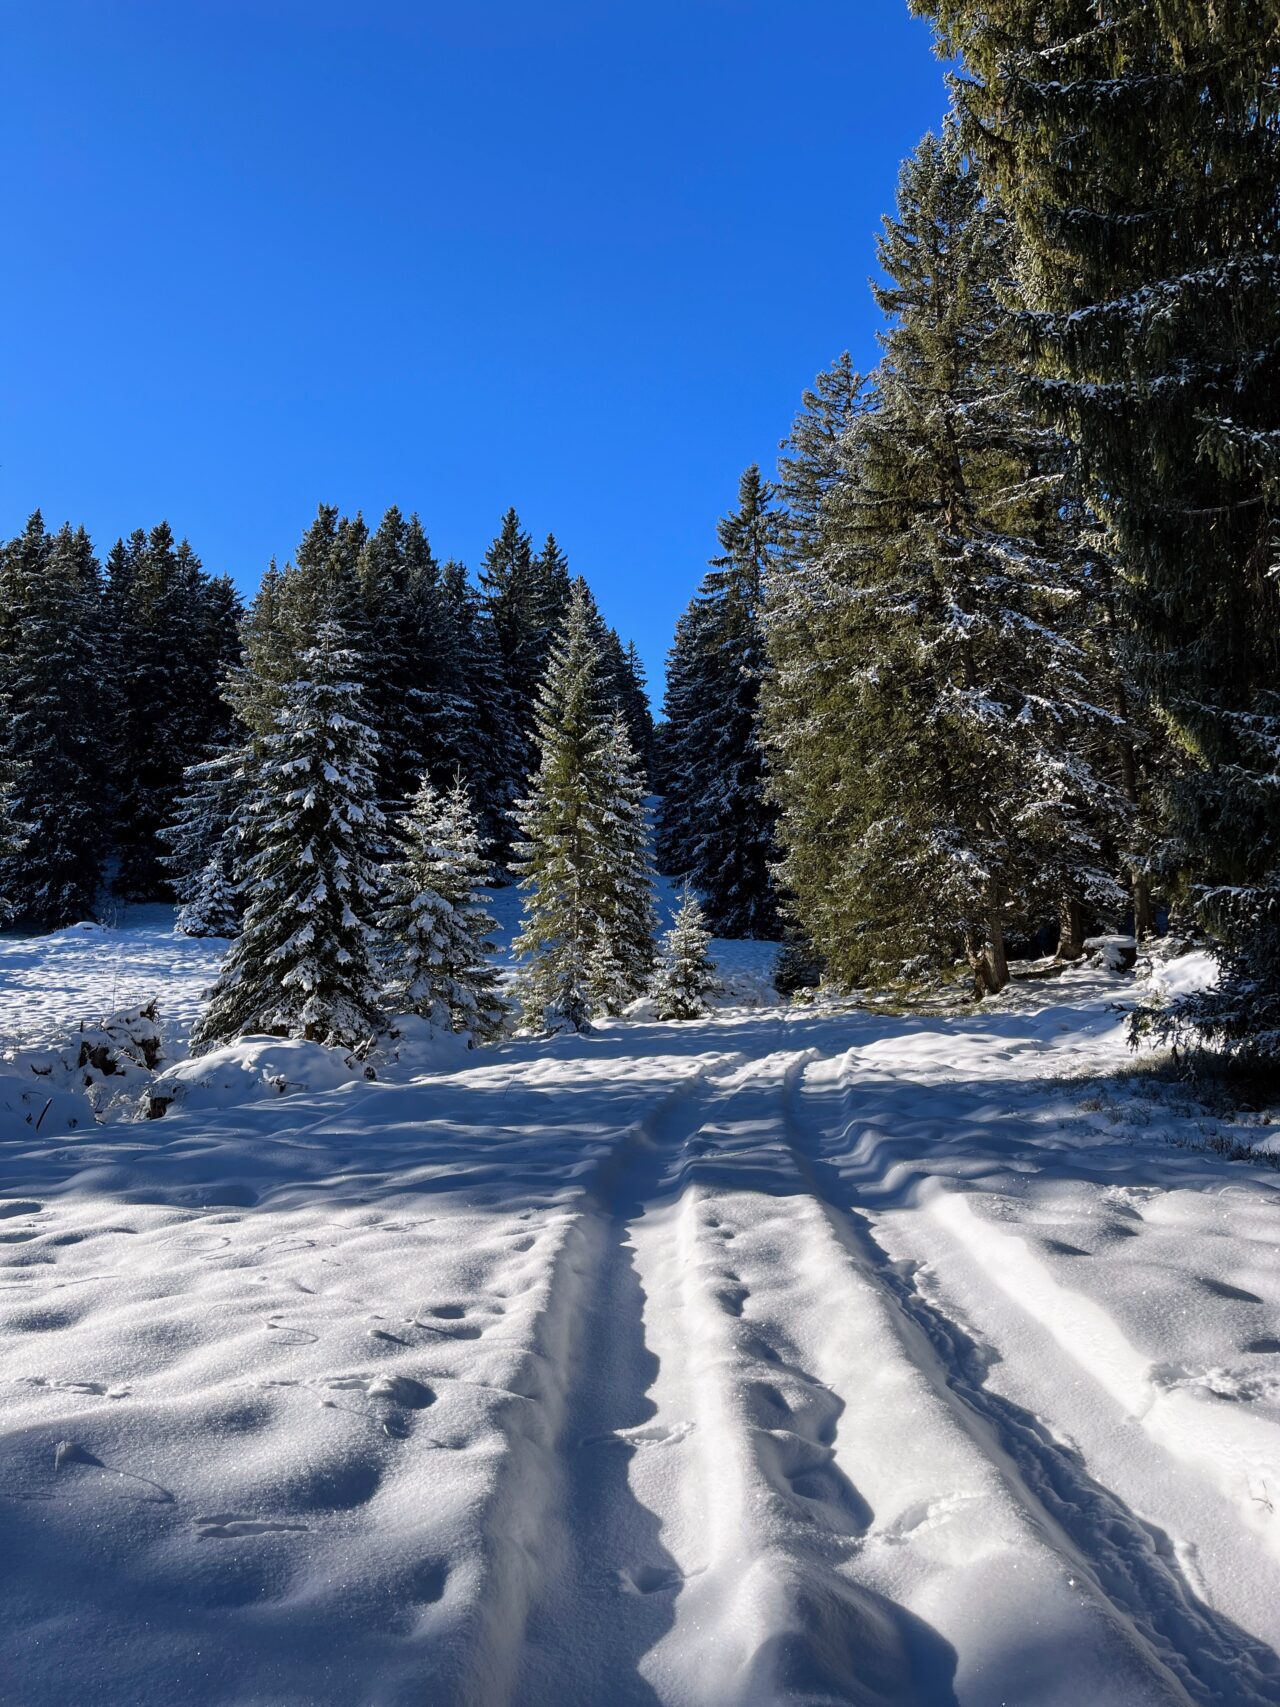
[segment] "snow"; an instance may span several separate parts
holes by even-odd
[[[341,1052],[261,1038],[187,1062],[183,1043],[220,945],[175,936],[158,909],[106,930],[0,940],[0,1021],[17,1083],[36,1050],[155,997],[169,1063],[149,1083],[184,1087],[165,1117],[36,1127],[12,1109],[0,1125],[0,1490],[7,1542],[0,1556],[0,1695],[16,1703],[377,1704],[765,1707],[781,1702],[1054,1707],[1280,1702],[1280,1172],[1207,1149],[1213,1138],[1266,1138],[1260,1115],[1226,1124],[1175,1084],[1135,1075],[1124,1030],[1137,979],[1086,965],[955,1014],[764,1004],[775,945],[713,945],[738,1002],[681,1025],[625,1019],[576,1035],[467,1050],[409,1027],[374,1079]],[[1168,994],[1213,971],[1192,955],[1141,972]]]

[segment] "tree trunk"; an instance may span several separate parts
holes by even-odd
[[[1078,961],[1083,955],[1084,932],[1083,910],[1079,901],[1073,896],[1065,895],[1060,899],[1059,914],[1060,931],[1056,957],[1061,960]]]
[[[1151,903],[1150,888],[1147,879],[1134,871],[1133,876],[1134,931],[1135,939],[1139,942],[1152,936],[1155,930],[1154,915]]]
[[[988,935],[985,943],[976,937],[971,939],[970,958],[974,974],[974,997],[979,1000],[988,995],[998,994],[1008,983],[1009,977],[1004,945],[1003,930],[998,904],[993,904],[988,917]]]
[[[997,906],[993,906],[989,918],[990,941],[987,952],[988,980],[991,993],[996,994],[1004,988],[1009,980],[1003,933],[1003,926]]]

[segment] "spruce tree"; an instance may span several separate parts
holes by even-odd
[[[668,789],[659,844],[665,871],[687,878],[698,889],[716,932],[733,937],[775,937],[780,928],[772,875],[776,811],[765,790],[765,764],[760,725],[760,692],[765,663],[763,608],[765,585],[777,565],[783,542],[782,516],[774,503],[775,492],[753,465],[741,477],[738,509],[718,523],[722,553],[712,560],[695,605],[678,630],[664,713],[670,729]]]
[[[245,1033],[271,1033],[351,1047],[370,1039],[379,1022],[379,1001],[372,961],[373,922],[383,821],[376,804],[376,743],[353,672],[358,662],[339,623],[321,623],[314,643],[299,659],[299,674],[282,689],[271,732],[254,740],[256,818],[250,851],[239,874],[246,901],[242,932],[230,950],[207,1009],[193,1033],[193,1047],[202,1050]]]
[[[420,587],[410,605],[409,524],[394,505],[362,546],[357,568],[364,633],[368,650],[362,668],[368,715],[379,736],[379,794],[392,810],[409,794],[427,762],[425,742],[427,676],[415,622],[410,617],[420,615]],[[415,567],[429,585],[434,566],[424,537],[425,556]]]
[[[86,533],[65,526],[51,537],[36,511],[21,536],[5,547],[0,575],[0,686],[6,718],[0,756],[10,793],[10,814],[22,833],[0,849],[0,890],[19,919],[42,928],[54,928],[91,916],[102,874],[110,802],[107,781],[112,768],[110,737],[112,710],[110,671],[107,666],[99,568]]]
[[[441,572],[441,604],[452,638],[453,655],[458,661],[458,678],[441,720],[449,735],[438,750],[463,774],[477,806],[479,830],[497,881],[504,881],[515,826],[514,809],[523,787],[524,739],[513,719],[511,698],[492,616],[467,580],[464,565],[451,560]]]
[[[533,560],[534,600],[537,617],[538,645],[533,684],[535,692],[541,682],[552,645],[566,614],[571,594],[571,581],[567,557],[561,549],[553,533],[548,533],[542,549]]]
[[[600,895],[598,923],[590,957],[588,987],[593,1012],[616,1014],[646,991],[653,966],[655,925],[649,823],[644,796],[644,774],[632,744],[624,712],[615,707],[604,752],[605,794],[594,858]]]
[[[600,849],[613,795],[610,756],[614,733],[602,676],[596,612],[584,581],[575,582],[561,633],[554,647],[537,703],[537,732],[542,759],[517,814],[523,840],[516,848],[515,869],[525,896],[522,930],[513,947],[525,962],[516,985],[525,1024],[531,1027],[584,1029],[592,1013],[592,958],[609,927],[608,911],[615,899],[601,867]]]
[[[770,625],[774,659],[766,709],[787,856],[780,868],[802,929],[843,984],[890,977],[902,962],[966,954],[979,994],[1000,989],[1007,978],[1005,932],[1043,905],[1056,909],[1065,897],[1115,913],[1123,904],[1108,853],[1125,820],[1120,794],[1090,760],[1104,727],[1100,683],[1083,640],[1092,619],[1086,556],[1063,494],[1063,445],[1021,410],[1009,374],[1010,325],[999,294],[1010,267],[1007,231],[950,124],[942,137],[928,137],[903,168],[897,218],[886,220],[879,258],[889,282],[874,294],[891,321],[872,397],[853,400],[833,461],[816,422],[802,469],[817,506],[801,513],[799,566],[783,578],[783,615]]]
[[[1190,1026],[1231,1047],[1248,1048],[1241,1017],[1280,1000],[1280,967],[1268,921],[1280,910],[1280,804],[1264,737],[1280,672],[1280,584],[1272,570],[1280,483],[1280,283],[1276,191],[1280,167],[1280,20],[1274,0],[1154,0],[1135,6],[1116,0],[913,0],[939,23],[943,50],[965,58],[961,92],[974,146],[1015,219],[1025,249],[1023,351],[1036,405],[1074,441],[1091,504],[1110,530],[1124,578],[1126,615],[1137,631],[1136,674],[1179,751],[1165,791],[1162,832],[1170,864],[1182,867],[1224,949],[1227,972],[1217,993],[1181,1009]]]
[[[501,713],[510,728],[507,750],[502,754],[512,794],[521,792],[530,767],[535,701],[545,661],[547,637],[543,628],[540,581],[529,535],[521,528],[516,511],[511,507],[505,514],[500,532],[485,554],[479,577],[483,600],[497,650],[500,674],[488,692],[502,699]]]
[[[222,680],[237,658],[239,604],[228,582],[209,579],[186,540],[176,543],[168,523],[161,523],[147,535],[140,530],[115,545],[108,562],[107,611],[113,640],[117,694],[115,753],[119,786],[116,814],[119,864],[116,882],[121,893],[129,899],[150,900],[166,894],[161,831],[171,820],[185,768],[201,760],[227,731],[227,708],[221,697]]]
[[[16,911],[15,903],[9,892],[9,885],[26,840],[25,832],[14,816],[14,798],[16,781],[20,773],[19,767],[7,759],[0,758],[0,925],[8,923]]]
[[[693,891],[686,885],[682,894],[681,903],[670,928],[663,937],[660,962],[653,986],[656,1012],[660,1020],[692,1020],[707,1012],[707,997],[718,989],[715,972],[707,953],[710,937],[702,910]]]
[[[494,922],[478,902],[487,867],[469,797],[460,777],[443,796],[425,777],[398,827],[403,849],[384,875],[385,900],[378,924],[384,941],[385,1003],[390,1013],[419,1013],[439,1029],[464,1034],[476,1042],[491,1039],[501,1032],[507,1008],[497,990],[497,972],[490,960]]]
[[[696,732],[707,709],[706,695],[709,688],[710,612],[703,602],[695,598],[678,619],[673,644],[667,656],[663,717],[654,739],[659,758],[661,794],[657,827],[657,855],[659,870],[668,875],[688,874],[694,866],[704,779],[697,751]]]
[[[180,905],[174,925],[181,935],[233,937],[239,930],[240,898],[234,874],[240,858],[239,840],[247,806],[246,779],[251,762],[251,749],[244,745],[228,747],[186,771],[174,822],[161,833],[169,850],[165,863],[170,873],[170,884]]]

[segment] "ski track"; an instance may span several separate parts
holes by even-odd
[[[1087,1134],[1067,1091],[1073,1133],[1058,1137],[1037,1071],[1052,1032],[1016,1016],[912,1028],[881,1015],[771,1013],[502,1051],[460,1071],[267,1103],[239,1133],[225,1115],[96,1129],[75,1143],[12,1142],[0,1218],[0,1325],[10,1347],[1,1487],[13,1534],[6,1641],[21,1704],[369,1702],[370,1707],[766,1707],[775,1703],[945,1707],[1280,1703],[1277,1536],[1269,1493],[1278,1469],[1266,1357],[1274,1353],[1273,1189],[1201,1157],[1155,1166]],[[1115,1263],[1192,1217],[1200,1306],[1243,1347],[1236,1364],[1157,1363],[1139,1353],[1144,1305],[1107,1290]],[[1057,1025],[1084,1059],[1115,1026],[1096,1001]],[[1220,1197],[1221,1228],[1204,1220],[1206,1180]]]

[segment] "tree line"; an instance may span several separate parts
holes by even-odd
[[[418,519],[390,509],[376,529],[323,505],[288,565],[269,568],[247,612],[228,578],[208,576],[190,545],[164,524],[115,543],[103,571],[84,529],[47,530],[39,511],[0,552],[0,745],[9,833],[0,856],[0,887],[10,916],[24,925],[52,929],[91,915],[103,888],[125,902],[169,899],[175,874],[194,930],[202,903],[217,912],[224,830],[238,814],[236,755],[251,736],[268,732],[279,697],[325,619],[340,623],[354,655],[370,724],[379,740],[374,792],[383,803],[404,801],[424,772],[442,786],[461,773],[479,807],[486,858],[501,871],[516,827],[510,811],[532,769],[534,698],[571,589],[567,563],[553,535],[538,552],[511,509],[473,584],[462,563],[437,563]],[[602,664],[643,764],[650,761],[653,726],[638,655],[602,625]]]
[[[664,866],[698,885],[713,923],[791,934],[837,987],[887,983],[962,964],[979,997],[1004,986],[1010,950],[1025,951],[1053,918],[1062,956],[1077,957],[1088,929],[1127,927],[1142,936],[1168,907],[1194,909],[1220,955],[1218,989],[1138,1019],[1166,1036],[1257,1056],[1280,1054],[1280,552],[1280,247],[1280,9],[1270,0],[1207,8],[1198,1],[914,0],[956,68],[947,120],[908,159],[878,243],[882,360],[864,376],[843,356],[805,394],[772,484],[750,469],[720,534],[724,551],[676,629],[659,740],[668,778],[658,841]]]
[[[253,1025],[348,1041],[406,994],[482,1035],[497,997],[485,978],[480,878],[513,876],[525,886],[521,995],[530,1023],[581,1025],[650,986],[655,948],[644,789],[660,792],[656,863],[702,898],[708,926],[724,935],[784,936],[838,988],[965,970],[976,996],[996,993],[1052,920],[1066,960],[1099,925],[1147,934],[1170,908],[1194,909],[1221,959],[1217,989],[1138,1019],[1161,1034],[1256,1056],[1280,1054],[1280,246],[1280,14],[1275,0],[1206,8],[1197,0],[914,0],[953,65],[951,111],[907,161],[878,243],[882,360],[864,375],[843,355],[805,392],[773,482],[748,469],[701,587],[678,624],[656,732],[638,666],[550,538],[538,553],[510,511],[474,586],[460,563],[436,563],[418,521],[391,510],[376,530],[323,507],[290,565],[269,571],[249,611],[164,528],[117,544],[102,575],[84,532],[47,533],[37,515],[0,560],[0,683],[7,723],[0,763],[0,882],[20,918],[51,925],[85,914],[104,877],[130,898],[178,887],[183,928],[240,934],[204,1025],[204,1041]],[[691,899],[682,941],[706,934]]]
[[[517,1003],[526,1026],[582,1026],[654,989],[660,1014],[688,1018],[711,983],[698,904],[687,897],[669,953],[658,965],[647,805],[654,730],[638,656],[604,621],[584,579],[573,579],[553,535],[538,553],[510,510],[473,586],[460,562],[436,563],[418,519],[390,509],[375,530],[322,506],[290,564],[270,567],[246,612],[226,579],[210,578],[165,525],[115,546],[103,577],[83,530],[48,534],[38,513],[0,559],[6,621],[0,655],[4,700],[2,894],[22,923],[51,927],[88,915],[104,882],[121,899],[177,898],[180,931],[232,939],[225,964],[192,1041],[200,1049],[249,1032],[280,1033],[358,1047],[404,1012],[483,1041],[507,1024],[479,890],[516,877],[527,891]]]

